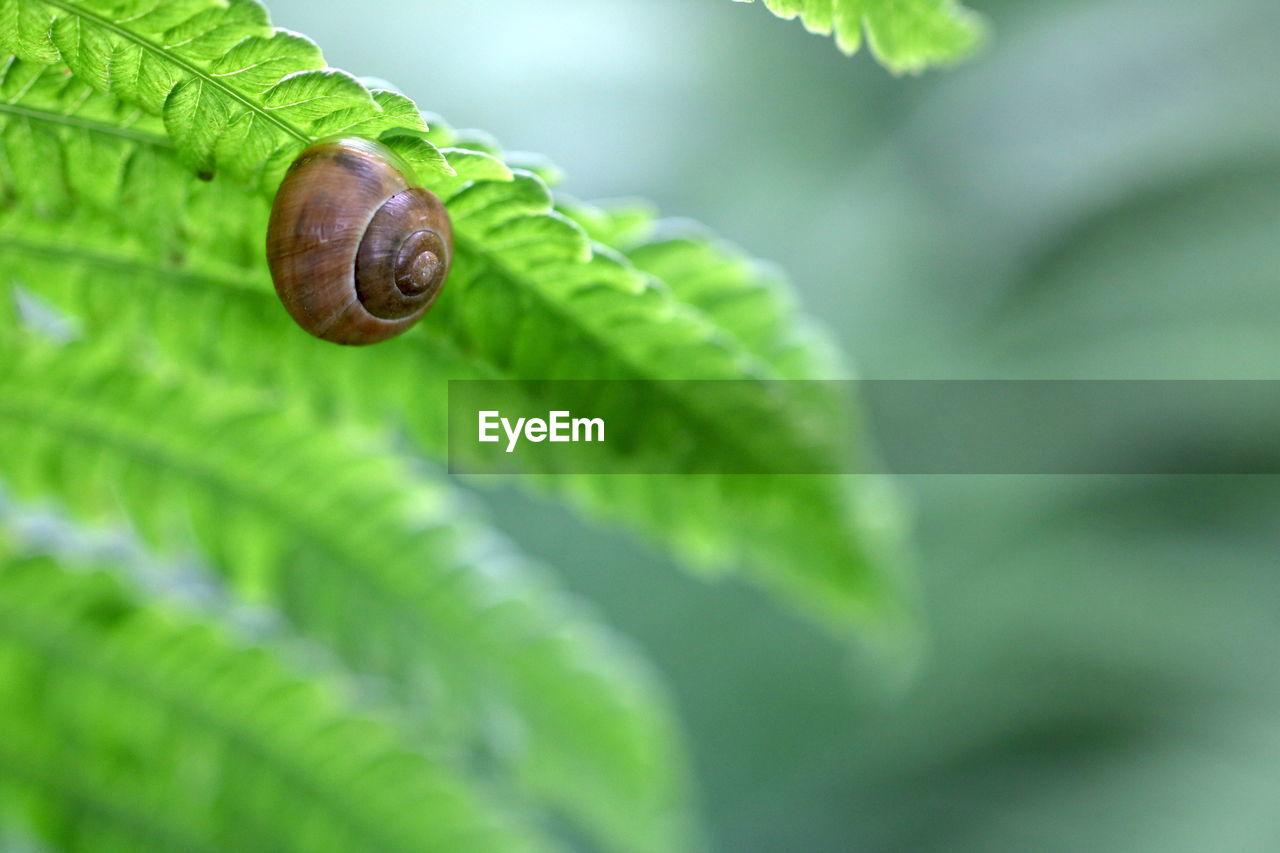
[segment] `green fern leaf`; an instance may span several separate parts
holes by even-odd
[[[367,423],[402,422],[432,453],[442,454],[446,443],[444,383],[431,377],[477,378],[565,377],[768,377],[789,375],[749,352],[694,305],[682,303],[609,250],[592,251],[584,235],[563,216],[550,215],[551,195],[537,177],[522,173],[514,181],[474,181],[449,201],[460,232],[473,229],[514,254],[528,273],[498,268],[489,256],[460,249],[455,276],[430,319],[404,338],[358,353],[321,344],[298,333],[279,309],[259,255],[265,207],[256,197],[226,198],[222,182],[194,182],[181,208],[167,208],[162,197],[151,202],[184,227],[190,246],[157,245],[147,233],[121,238],[92,216],[72,221],[12,215],[0,230],[13,250],[29,259],[21,280],[82,320],[94,337],[116,337],[125,349],[151,339],[167,357],[304,395],[325,412],[359,412]],[[866,527],[867,484],[853,480],[787,477],[727,478],[558,477],[543,483],[604,515],[650,532],[703,561],[721,564],[749,557],[763,581],[840,630],[894,623],[897,591],[881,575],[883,556],[867,550],[876,530]],[[541,332],[557,360],[537,362],[523,342]],[[610,321],[640,335],[631,355],[622,351],[628,335],[610,333]],[[108,297],[101,267],[119,269],[120,289]],[[811,420],[816,409],[797,399],[794,418]],[[636,437],[661,452],[663,437],[642,433]],[[222,254],[243,254],[247,267],[225,264]],[[20,194],[40,198],[41,187],[22,184]],[[670,494],[680,494],[684,511],[674,514]],[[685,417],[699,417],[698,405],[675,410]],[[385,377],[379,384],[363,381],[369,374]]]
[[[350,689],[332,676],[296,669],[271,647],[249,641],[199,615],[151,602],[140,591],[120,582],[118,572],[20,554],[0,535],[0,782],[0,802],[9,814],[25,812],[46,839],[67,851],[136,850],[455,850],[534,851],[551,849],[492,806],[450,769],[405,744],[394,729],[353,704]]]
[[[430,316],[401,347],[430,352],[432,360],[397,372],[429,377],[531,379],[703,379],[768,380],[785,375],[717,324],[716,318],[605,247],[594,246],[580,225],[556,211],[550,191],[536,174],[512,172],[493,154],[450,148],[460,138],[447,129],[429,130],[402,96],[379,90],[309,124],[297,119],[292,137],[266,119],[292,73],[306,72],[306,92],[289,88],[289,103],[311,103],[318,114],[339,102],[320,93],[361,83],[323,81],[310,66],[321,61],[297,45],[295,35],[270,34],[244,1],[225,6],[194,0],[160,13],[149,0],[102,7],[59,0],[31,0],[21,8],[43,10],[45,26],[0,21],[0,30],[23,56],[45,62],[55,53],[82,77],[102,59],[101,42],[149,72],[132,76],[89,74],[86,81],[165,117],[167,127],[258,127],[225,151],[180,131],[169,136],[180,157],[240,174],[261,173],[256,188],[268,196],[281,169],[313,135],[343,128],[381,137],[419,166],[443,152],[456,175],[421,168],[419,177],[444,198],[454,219],[458,249],[452,281]],[[748,563],[760,580],[840,630],[897,621],[899,590],[884,569],[881,545],[868,541],[867,488],[858,480],[773,476],[763,458],[812,453],[813,400],[803,393],[782,402],[763,384],[747,397],[718,405],[685,386],[667,385],[650,405],[672,418],[677,436],[698,436],[733,457],[729,470],[761,469],[762,477],[685,478],[550,477],[544,486],[661,538],[701,562],[722,566]],[[443,389],[441,385],[402,409],[407,385],[386,392],[400,399],[375,399],[380,417],[392,410],[434,454],[444,447]],[[630,419],[631,406],[617,422],[639,450],[631,460],[616,459],[618,473],[648,473],[634,460],[665,453],[673,437]],[[236,31],[279,80],[259,92],[234,72],[253,63],[217,64]],[[221,222],[261,223],[262,199],[224,206]],[[171,102],[170,95],[198,82],[214,94]],[[753,412],[760,426],[753,437],[736,428],[740,411]],[[303,376],[302,392],[331,400],[330,390]],[[264,282],[261,265],[241,273],[245,282]],[[236,107],[225,106],[225,87],[234,88]],[[232,82],[202,83],[216,74],[230,74]],[[73,30],[97,39],[58,37]],[[210,222],[205,235],[221,230]],[[345,355],[350,364],[366,357]]]
[[[24,499],[55,498],[86,522],[130,523],[160,550],[181,552],[195,535],[202,552],[245,600],[274,602],[298,629],[321,640],[356,671],[378,678],[406,724],[424,743],[470,744],[458,758],[468,764],[477,751],[491,754],[539,797],[570,814],[617,850],[681,850],[688,822],[681,809],[683,782],[672,723],[650,676],[617,643],[574,612],[534,571],[518,563],[454,507],[456,495],[408,472],[396,456],[356,447],[376,447],[379,442],[277,410],[256,397],[211,384],[151,382],[115,367],[119,355],[77,345],[49,351],[28,340],[0,369],[0,473]]]
[[[764,0],[764,5],[777,16],[790,20],[799,17],[808,31],[824,35],[834,34],[838,48],[851,56],[861,47],[864,36],[872,53],[883,65],[896,73],[918,73],[930,67],[956,62],[968,55],[979,45],[984,31],[982,20],[955,0]]]

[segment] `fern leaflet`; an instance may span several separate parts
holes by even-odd
[[[930,67],[956,62],[969,54],[980,44],[984,28],[982,20],[955,0],[763,0],[766,7],[777,16],[787,19],[799,18],[810,32],[826,35],[834,34],[837,45],[844,53],[852,55],[861,47],[864,37],[872,53],[883,65],[896,73],[918,73]]]

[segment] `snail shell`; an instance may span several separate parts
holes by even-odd
[[[339,344],[356,345],[376,343],[402,333],[432,306],[448,274],[453,250],[452,228],[441,200],[415,183],[411,171],[395,154],[376,142],[352,138],[324,141],[305,150],[289,168],[273,203],[267,236],[267,258],[277,293],[291,317],[310,334]]]

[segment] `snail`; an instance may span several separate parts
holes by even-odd
[[[267,234],[267,259],[277,293],[291,317],[310,334],[335,343],[351,345],[373,344],[398,335],[416,322],[433,304],[448,274],[453,250],[452,228],[444,206],[435,195],[416,185],[410,168],[388,148],[366,139],[344,138],[319,142],[303,152],[291,165],[274,199]]]

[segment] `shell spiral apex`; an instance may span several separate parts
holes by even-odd
[[[436,196],[415,184],[411,171],[386,147],[364,139],[348,138],[319,142],[303,152],[290,167],[274,200],[267,232],[267,257],[275,287],[289,315],[310,334],[339,344],[356,345],[376,343],[400,334],[416,322],[434,303],[449,273],[453,250],[452,229],[445,208]]]

